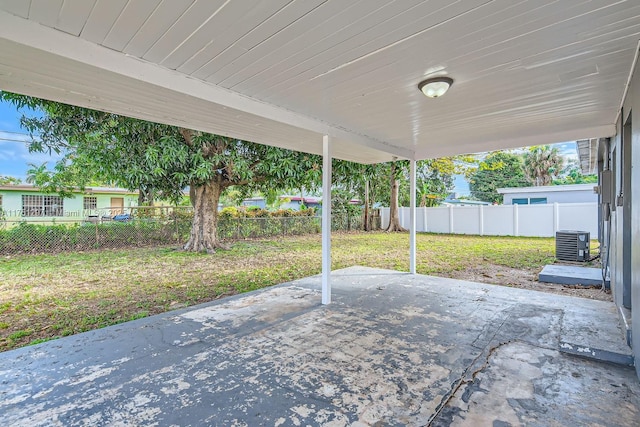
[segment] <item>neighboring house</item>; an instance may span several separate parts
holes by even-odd
[[[278,196],[281,202],[280,207],[282,209],[300,210],[303,203],[306,208],[314,208],[319,209],[321,200],[321,198],[315,197],[307,197],[283,195],[284,196]],[[255,206],[263,209],[267,208],[266,200],[262,197],[254,197],[245,199],[241,202],[241,206],[249,207],[250,206]]]
[[[255,206],[261,209],[266,209],[266,200],[262,197],[254,197],[245,199],[241,202],[241,206],[249,207],[251,206]]]
[[[529,187],[509,188],[503,188],[497,189],[497,192],[504,195],[504,199],[503,203],[506,205],[525,204],[542,204],[565,203],[598,203],[598,196],[594,190],[595,184],[575,184],[571,185],[560,185]]]
[[[283,203],[279,206],[284,209],[300,210],[303,204],[305,208],[314,208],[317,214],[321,213],[322,201],[321,197],[306,196],[308,197],[294,196],[285,195],[280,197],[280,199]],[[350,205],[361,205],[364,203],[360,200],[356,199],[351,199],[349,202]]]
[[[288,196],[279,196],[281,202],[280,207],[282,209],[300,210],[302,202],[306,208],[313,207],[319,209],[321,198],[312,197]],[[245,199],[241,202],[241,206],[249,207],[250,206],[255,206],[263,209],[267,208],[266,200],[262,197],[254,197]]]
[[[280,206],[281,209],[291,209],[296,211],[300,210],[303,204],[307,208],[314,208],[318,211],[321,206],[321,197],[308,197],[294,196],[284,195],[279,197],[282,202]]]
[[[303,204],[305,208],[314,208],[318,214],[321,212],[321,207],[322,197],[307,196],[305,197],[299,196],[283,195],[279,196],[281,209],[290,209],[295,211],[299,211]],[[264,198],[260,197],[246,198],[242,201],[241,206],[256,206],[266,210],[266,202]],[[357,199],[352,199],[349,203],[353,205],[362,205],[361,201]]]
[[[8,221],[23,221],[46,222],[63,219],[67,220],[74,219],[81,221],[90,217],[103,216],[111,216],[124,213],[129,207],[137,206],[138,194],[134,192],[119,188],[87,187],[84,192],[74,192],[73,197],[63,198],[56,194],[44,193],[40,189],[29,184],[21,184],[10,186],[0,186],[0,208],[4,215],[4,219]]]

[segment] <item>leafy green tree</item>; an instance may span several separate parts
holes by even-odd
[[[583,175],[581,170],[579,166],[575,160],[568,162],[561,176],[553,181],[553,185],[565,185],[578,184],[597,183],[599,178],[595,174],[589,175]]]
[[[532,146],[524,155],[524,167],[525,175],[529,181],[535,186],[543,186],[550,185],[554,178],[559,177],[563,169],[564,160],[560,154],[558,148],[546,145],[540,146]]]
[[[453,157],[447,157],[417,161],[417,190],[420,207],[424,207],[437,206],[454,188],[454,175],[464,172],[467,167],[475,161],[471,156],[455,156]]]
[[[468,172],[467,177],[470,187],[471,196],[475,199],[495,203],[502,203],[504,197],[496,191],[500,188],[524,187],[529,185],[528,181],[524,173],[524,168],[522,157],[513,153],[505,151],[495,151],[490,153],[481,161],[480,161],[477,168]]]
[[[405,177],[405,182],[407,174],[406,172],[407,162],[405,161],[391,161],[389,170],[390,194],[389,224],[385,230],[386,232],[407,231],[400,223],[399,214],[399,191],[401,178]]]
[[[365,213],[368,219],[368,211],[375,201],[388,201],[390,209],[390,220],[386,232],[400,231],[407,231],[400,225],[399,216],[399,203],[401,191],[401,185],[406,183],[408,176],[408,162],[397,160],[391,162],[369,165],[362,165],[350,162],[335,162],[336,167],[337,185],[346,185],[349,189],[354,189],[360,194],[364,193],[365,207]],[[369,226],[365,220],[365,230]]]
[[[23,182],[19,179],[11,176],[8,176],[0,175],[0,185],[4,186],[13,185],[17,185]]]
[[[368,212],[377,201],[387,203],[390,208],[390,231],[402,231],[399,220],[399,206],[408,206],[410,193],[409,178],[409,163],[405,161],[390,162],[371,165],[363,165],[350,162],[334,161],[334,176],[336,185],[345,187],[353,191],[355,197],[365,201],[365,218],[369,217]],[[455,156],[451,157],[418,161],[416,166],[417,190],[418,203],[422,206],[435,206],[454,188],[454,174],[462,173],[469,163],[475,161],[468,156]],[[365,223],[365,230],[371,229],[370,224]]]
[[[32,135],[30,151],[53,151],[64,155],[50,173],[45,170],[35,170],[36,181],[50,191],[63,191],[73,186],[81,188],[94,179],[110,182],[130,190],[139,190],[147,203],[157,198],[179,203],[183,198],[183,191],[188,187],[194,211],[190,238],[184,250],[212,252],[223,246],[217,236],[217,208],[222,192],[232,186],[246,192],[303,186],[311,188],[318,183],[321,172],[320,157],[167,125],[159,124],[10,93],[2,92],[0,97],[18,106],[41,110],[44,114],[40,116],[22,118],[21,123]]]
[[[358,198],[364,201],[364,207],[363,214],[365,219],[364,224],[365,231],[370,231],[372,228],[370,212],[375,204],[384,200],[389,200],[390,190],[388,183],[388,175],[390,167],[390,163],[368,164],[362,164],[341,160],[334,159],[332,163],[333,173],[333,185],[339,189],[350,193],[352,198]]]

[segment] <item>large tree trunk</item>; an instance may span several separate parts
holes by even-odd
[[[226,248],[219,239],[217,233],[218,215],[217,208],[222,190],[222,186],[215,180],[203,185],[196,186],[192,185],[190,188],[190,198],[194,209],[194,213],[190,237],[183,249],[187,251],[213,253],[217,248]]]
[[[399,182],[396,177],[396,172],[395,174],[396,166],[394,161],[391,167],[390,180],[391,186],[390,209],[390,219],[389,224],[385,231],[388,232],[394,232],[399,231],[403,232],[407,230],[400,225],[399,216]]]
[[[153,191],[147,188],[141,188],[139,189],[138,198],[138,206],[153,206],[154,202],[154,200]]]

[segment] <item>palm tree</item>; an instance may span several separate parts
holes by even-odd
[[[527,179],[535,186],[541,186],[550,185],[554,179],[560,175],[563,169],[564,160],[556,147],[551,148],[548,144],[541,146],[532,146],[528,152],[524,154],[524,168]]]

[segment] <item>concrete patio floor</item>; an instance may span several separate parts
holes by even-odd
[[[56,425],[157,425],[161,426],[246,425],[296,426],[317,425],[420,425],[563,426],[570,425],[637,426],[640,419],[640,384],[632,367],[589,360],[565,352],[610,357],[625,362],[629,357],[613,304],[510,288],[367,268],[353,267],[332,273],[334,303],[328,306],[320,305],[320,278],[316,276],[246,294],[0,354],[0,418],[2,425],[21,426]]]

